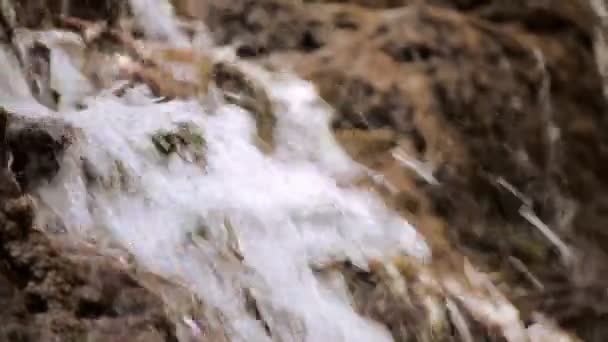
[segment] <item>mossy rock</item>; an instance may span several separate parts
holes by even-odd
[[[181,157],[185,161],[205,166],[206,164],[206,156],[207,144],[202,130],[195,124],[188,122],[177,123],[177,128],[173,131],[161,130],[155,133],[151,138],[157,150],[162,154],[167,156],[175,153]]]

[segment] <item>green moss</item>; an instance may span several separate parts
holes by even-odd
[[[152,135],[151,140],[158,151],[162,154],[168,156],[174,153],[178,155],[186,161],[204,165],[206,164],[206,150],[207,146],[203,131],[196,125],[190,122],[184,122],[176,124],[176,129],[171,131],[165,130],[161,130]]]

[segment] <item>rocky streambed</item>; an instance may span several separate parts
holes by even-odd
[[[607,151],[604,82],[597,61],[597,31],[601,20],[586,1],[456,1],[361,1],[211,0],[204,2],[174,0],[174,7],[185,39],[211,38],[212,44],[195,47],[166,44],[167,30],[142,47],[137,40],[151,32],[136,20],[144,0],[130,7],[112,0],[96,5],[57,1],[43,6],[37,1],[3,1],[5,51],[16,51],[33,95],[49,109],[82,105],[50,80],[52,44],[40,38],[24,48],[15,37],[23,30],[60,29],[76,33],[85,41],[72,56],[84,56],[81,72],[93,81],[90,95],[122,78],[130,85],[114,91],[119,97],[133,85],[145,83],[162,102],[215,95],[248,111],[255,123],[255,146],[266,156],[281,150],[281,113],[264,77],[253,77],[252,68],[293,73],[313,83],[322,99],[333,108],[329,128],[345,152],[367,170],[353,181],[345,176],[343,181],[375,193],[419,231],[433,252],[430,265],[412,256],[395,256],[390,261],[372,260],[364,267],[345,258],[313,266],[316,278],[323,279],[341,276],[355,312],[385,327],[394,341],[554,340],[553,332],[571,340],[604,341],[606,309],[604,269],[608,264],[604,238]],[[185,288],[176,290],[175,282],[143,270],[121,246],[111,257],[100,245],[66,237],[64,223],[36,212],[48,213],[48,203],[39,203],[38,189],[57,177],[65,152],[80,133],[68,124],[24,123],[15,109],[4,112],[3,178],[3,227],[1,232],[0,300],[12,309],[2,313],[4,340],[151,340],[233,340],[222,328],[223,317]],[[244,294],[248,309],[273,340],[288,340],[261,299]],[[167,154],[177,153],[183,159],[203,161],[183,147],[192,143],[192,132],[155,135],[155,144]],[[214,45],[228,46],[240,64],[227,63]]]

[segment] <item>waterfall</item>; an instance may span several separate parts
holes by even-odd
[[[315,266],[343,259],[365,268],[369,259],[379,260],[401,254],[424,258],[431,256],[428,247],[412,226],[385,205],[378,196],[353,186],[342,185],[350,178],[364,172],[337,144],[329,127],[331,110],[317,95],[313,85],[290,75],[279,75],[254,68],[242,67],[263,84],[274,106],[277,119],[275,130],[276,149],[268,155],[260,151],[254,140],[255,121],[245,110],[235,105],[220,102],[214,107],[193,99],[158,102],[143,85],[129,90],[119,98],[109,89],[85,98],[84,109],[66,108],[55,114],[44,110],[22,91],[12,90],[22,98],[8,109],[58,117],[76,128],[77,133],[56,177],[38,190],[39,199],[62,220],[69,233],[102,241],[106,238],[128,250],[142,267],[185,284],[208,305],[221,312],[228,336],[233,341],[392,341],[385,327],[356,313],[343,286],[318,277],[314,271]],[[132,0],[138,20],[148,34],[156,38],[184,42],[168,11],[156,1]],[[203,160],[196,160],[197,154],[164,154],[158,147],[157,135],[184,129],[195,136]],[[252,296],[255,300],[264,324],[246,309]],[[8,105],[10,100],[2,98],[0,105]],[[58,72],[74,73],[75,68]],[[2,62],[10,63],[3,55]],[[65,63],[56,63],[58,69]]]

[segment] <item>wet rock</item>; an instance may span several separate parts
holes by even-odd
[[[202,55],[197,55],[191,51],[187,51],[176,49],[164,49],[155,53],[155,59],[158,65],[141,68],[134,73],[135,77],[144,81],[151,88],[155,95],[171,98],[176,97],[190,97],[197,96],[201,98],[207,97],[211,84],[220,91],[223,98],[227,103],[234,104],[248,111],[253,117],[256,123],[256,143],[263,152],[272,152],[274,145],[274,129],[276,121],[273,105],[262,84],[242,70],[238,65],[223,61],[215,61],[208,56]],[[164,68],[171,63],[190,69],[197,79],[190,81],[175,80]],[[157,136],[154,140],[156,145],[166,154],[171,152],[174,144],[167,141],[173,139],[166,136],[166,132],[159,132],[165,137]]]
[[[271,151],[274,145],[274,129],[276,125],[276,119],[271,102],[263,87],[249,77],[237,67],[223,62],[220,62],[213,65],[212,74],[213,80],[216,86],[223,91],[224,99],[228,102],[237,105],[250,112],[253,116],[256,123],[257,136],[261,141],[263,150]]]
[[[165,155],[169,155],[175,153],[188,162],[199,164],[203,167],[206,165],[206,142],[203,131],[195,125],[189,122],[178,123],[177,128],[174,132],[168,131],[162,131],[158,132],[152,136],[152,140],[158,151]]]
[[[451,227],[450,234],[458,241],[457,245],[495,253],[515,254],[525,258],[547,254],[537,251],[551,249],[550,243],[525,222],[518,211],[523,202],[497,183],[501,178],[531,199],[532,205],[541,218],[562,231],[579,232],[588,229],[583,226],[558,226],[558,216],[569,209],[569,200],[587,204],[595,194],[604,192],[602,132],[606,123],[603,117],[604,99],[601,92],[602,85],[589,44],[590,35],[573,16],[582,12],[560,13],[560,6],[552,9],[552,15],[562,18],[562,28],[556,33],[524,25],[526,17],[514,15],[508,23],[490,18],[484,21],[473,15],[434,7],[410,6],[390,12],[377,12],[377,18],[358,25],[367,28],[353,34],[348,42],[328,46],[313,55],[288,56],[300,73],[317,84],[321,95],[337,109],[333,125],[338,137],[351,130],[391,130],[398,134],[384,148],[385,157],[356,150],[354,156],[367,165],[386,171],[399,161],[390,157],[398,146],[414,158],[434,165],[433,174],[439,184],[415,181],[404,188],[428,199],[431,215],[438,214]],[[529,248],[503,237],[522,235],[536,247]],[[396,184],[411,183],[391,170],[387,176]],[[350,139],[346,148],[351,154],[356,140]]]
[[[451,334],[447,325],[447,313],[443,307],[441,295],[431,293],[420,284],[416,284],[411,273],[405,276],[392,264],[378,265],[369,273],[362,273],[351,267],[345,267],[344,273],[355,303],[361,313],[386,325],[395,341],[449,341]],[[430,313],[434,310],[439,310],[434,313],[435,317]]]
[[[7,143],[7,132],[9,120],[9,113],[4,108],[0,107],[0,173],[2,174],[0,180],[0,194],[3,196],[18,196],[21,192],[21,188],[16,179],[13,172],[10,168],[10,152]]]
[[[382,0],[378,1],[368,0],[305,0],[306,3],[326,3],[349,4],[353,4],[365,7],[377,9],[384,9],[401,7],[407,5],[413,4],[417,0]]]
[[[174,324],[164,311],[162,301],[136,281],[134,275],[117,260],[98,254],[91,254],[82,242],[74,244],[70,250],[64,248],[65,238],[57,239],[33,228],[33,224],[36,207],[35,200],[27,194],[11,193],[1,193],[0,212],[0,301],[5,309],[0,311],[0,341],[48,341],[52,340],[71,341],[93,340],[134,341],[176,341]],[[56,168],[32,163],[48,163],[45,154],[55,154],[60,147],[50,126],[34,127],[26,123],[18,122],[12,125],[8,138],[9,146],[2,142],[2,148],[9,149],[18,165],[25,165],[22,174],[30,187],[37,177],[51,177]],[[11,172],[2,172],[0,177],[11,177]],[[50,160],[57,162],[54,155]]]
[[[2,0],[0,3],[0,26],[2,29],[2,37],[5,41],[9,41],[13,38],[11,36],[17,24],[17,19],[14,6],[13,1],[9,0]]]
[[[194,14],[204,19],[205,23],[212,29],[212,33],[216,41],[221,44],[237,43],[237,55],[244,58],[254,57],[267,54],[268,52],[294,49],[305,52],[315,51],[325,45],[328,33],[327,28],[317,16],[301,8],[296,2],[284,1],[260,1],[250,0],[227,3],[228,2],[213,0],[204,9],[200,9]]]
[[[390,153],[398,141],[411,147],[409,153],[418,159],[431,161],[437,166],[435,178],[443,185],[422,184],[418,187],[425,192],[451,198],[459,196],[454,202],[440,198],[430,198],[436,208],[453,224],[459,225],[457,216],[462,217],[466,215],[501,216],[497,207],[484,208],[479,204],[495,200],[486,197],[496,190],[487,181],[487,175],[509,175],[509,179],[519,187],[530,179],[542,177],[546,163],[546,126],[541,115],[527,115],[527,113],[542,113],[544,108],[539,93],[544,77],[531,49],[511,35],[453,12],[431,8],[408,8],[395,13],[376,29],[371,37],[353,38],[353,43],[334,49],[330,49],[298,64],[298,69],[319,85],[320,94],[336,107],[337,113],[333,126],[337,132],[347,129],[371,130],[387,129],[396,131],[395,144],[386,146],[385,153]],[[351,58],[365,40],[368,48],[356,58]],[[522,161],[517,153],[508,152],[524,150],[531,162]],[[463,198],[470,192],[480,194],[480,198]],[[463,223],[482,218],[467,216]],[[441,166],[446,164],[454,171],[446,172]],[[454,194],[446,188],[454,187]]]
[[[41,103],[49,108],[57,110],[58,94],[51,89],[51,70],[50,66],[51,62],[51,50],[43,44],[35,43],[28,47],[23,59],[25,62],[25,67],[28,71],[27,78],[32,94]]]
[[[2,275],[9,283],[4,285],[4,294],[11,294],[12,310],[4,311],[0,314],[3,325],[0,334],[11,340],[10,336],[29,336],[34,340],[45,338],[69,341],[78,341],[89,336],[103,336],[107,339],[115,340],[126,339],[131,340],[152,330],[159,341],[175,341],[173,325],[164,313],[162,301],[140,286],[128,272],[115,261],[91,258],[72,259],[41,233],[27,226],[27,221],[13,221],[9,219],[14,213],[5,208],[3,226],[0,234],[2,238],[1,253],[2,264],[7,266]],[[11,230],[14,225],[18,232]],[[21,201],[23,197],[11,201]],[[30,216],[34,208],[30,207]]]
[[[14,2],[18,25],[22,27],[35,28],[51,27],[60,16],[73,16],[89,20],[103,20],[107,21],[111,24],[118,20],[121,15],[127,14],[129,9],[127,2],[118,0],[86,0],[82,1],[66,0],[19,0]]]
[[[22,117],[12,116],[7,132],[6,143],[12,154],[11,169],[22,188],[27,191],[44,181],[48,181],[54,177],[59,169],[60,161],[66,148],[70,145],[73,134],[73,129],[60,120],[50,119],[35,120]]]
[[[493,341],[503,341],[502,337],[483,322],[477,321],[434,281],[428,267],[411,258],[405,257],[397,257],[392,260],[378,261],[371,261],[365,270],[358,267],[347,261],[335,263],[318,270],[317,275],[322,278],[329,278],[332,273],[344,282],[353,306],[360,314],[385,326],[396,342],[415,341],[469,341],[472,335],[476,340]]]
[[[370,1],[366,0],[304,1],[307,5],[303,6],[297,2],[276,0],[265,0],[261,1],[241,0],[228,4],[220,0],[211,1],[204,5],[186,0],[177,3],[178,12],[186,12],[189,16],[204,19],[216,41],[221,44],[235,44],[240,57],[255,57],[264,56],[277,51],[296,51],[308,53],[349,40],[343,33],[353,33],[364,31],[366,27],[374,26],[380,13],[371,12],[362,7],[371,7],[377,9],[391,9],[383,12],[390,16],[391,11],[427,5],[450,8],[506,26],[517,27],[539,34],[556,34],[577,40],[590,47],[593,27],[597,20],[586,1],[553,0],[549,1],[459,0],[402,0]],[[389,26],[388,22],[381,20],[383,24],[379,28]]]

